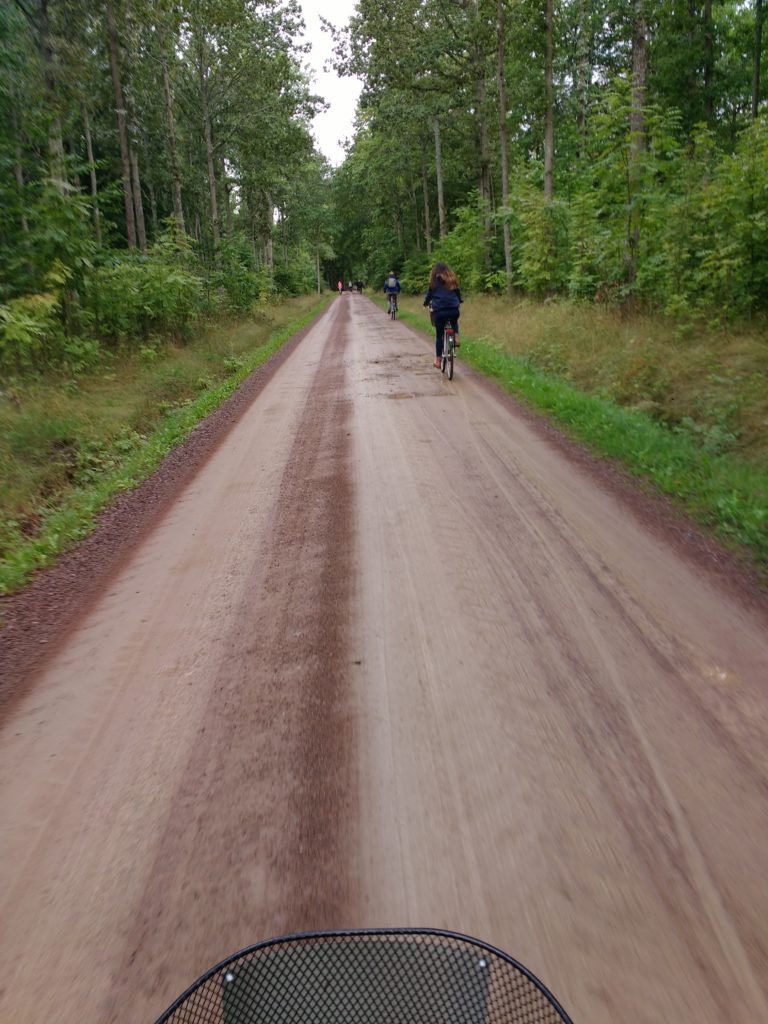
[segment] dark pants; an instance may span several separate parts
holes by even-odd
[[[456,333],[458,333],[458,328],[459,310],[451,313],[441,312],[436,312],[432,315],[436,331],[436,358],[441,360],[443,352],[444,330],[447,323],[451,323]]]

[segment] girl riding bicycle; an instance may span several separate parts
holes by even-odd
[[[438,261],[431,270],[429,286],[423,305],[430,308],[436,332],[436,357],[434,363],[435,367],[441,368],[443,349],[444,330],[447,323],[451,323],[456,333],[455,346],[459,346],[458,330],[459,308],[462,300],[456,275],[446,263]]]

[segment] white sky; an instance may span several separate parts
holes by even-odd
[[[319,148],[334,166],[338,166],[343,160],[345,155],[342,142],[353,135],[355,108],[362,84],[357,80],[349,78],[338,78],[334,72],[323,72],[323,65],[332,54],[332,43],[328,34],[321,30],[320,14],[339,28],[346,23],[354,12],[356,0],[300,0],[306,25],[305,40],[312,44],[312,50],[305,60],[314,72],[314,90],[330,104],[329,110],[317,116],[313,123],[314,134]]]

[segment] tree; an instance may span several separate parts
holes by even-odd
[[[752,98],[752,115],[753,119],[757,119],[760,100],[761,66],[762,54],[763,3],[762,0],[755,0],[755,35],[754,58],[754,68]]]
[[[117,27],[112,0],[105,0],[106,29],[109,45],[109,54],[119,138],[126,228],[128,244],[129,248],[136,248],[137,239],[131,159],[128,134],[126,106],[123,95],[121,68]]]
[[[627,227],[627,278],[630,288],[634,285],[637,274],[637,252],[640,240],[639,194],[642,171],[642,156],[646,146],[645,105],[648,67],[647,58],[647,28],[645,0],[633,0],[631,31],[632,47],[632,78],[628,167],[629,193]]]

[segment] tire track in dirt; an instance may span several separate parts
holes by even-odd
[[[273,932],[345,925],[357,898],[353,856],[357,810],[355,767],[357,756],[351,692],[352,657],[347,651],[353,592],[353,489],[350,463],[349,400],[344,396],[347,317],[341,314],[325,349],[306,404],[273,514],[273,530],[264,552],[263,570],[237,608],[197,742],[173,802],[173,810],[158,844],[150,880],[125,939],[128,982],[115,984],[101,1019],[125,1020],[125,1005],[145,1005],[158,1012],[177,993],[171,989],[182,965],[197,973],[230,951]]]

